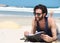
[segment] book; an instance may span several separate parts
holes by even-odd
[[[26,40],[30,41],[31,42],[40,42],[42,40],[40,36],[42,34],[46,34],[42,31],[40,32],[38,32],[34,34],[30,34],[26,36]]]

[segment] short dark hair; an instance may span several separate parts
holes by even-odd
[[[40,5],[36,5],[34,8],[34,15],[36,10],[37,9],[41,9],[42,11],[42,13],[46,13],[47,16],[47,7],[45,5],[39,4]]]

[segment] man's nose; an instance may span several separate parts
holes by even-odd
[[[37,14],[36,17],[39,17]]]

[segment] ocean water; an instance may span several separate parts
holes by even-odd
[[[11,16],[22,17],[33,17],[34,16],[33,12],[28,12],[16,11],[0,11],[0,16]],[[56,18],[60,18],[60,13],[53,13],[53,17]],[[51,15],[49,14],[48,12],[47,16]]]
[[[5,29],[5,30],[3,29],[2,30],[0,29],[0,39],[1,39],[0,42],[4,43],[5,42],[5,43],[9,43],[10,41],[11,43],[17,43],[17,42],[20,43],[21,42],[24,42],[20,40],[20,37],[22,37],[23,36],[22,31],[24,31],[24,30],[20,30],[18,29],[18,30],[10,30],[8,29],[8,30]],[[33,15],[33,12],[18,12],[18,11],[0,11],[0,17],[5,17],[6,16],[6,17],[13,16],[13,17],[33,17],[34,15]],[[27,29],[28,31],[31,28],[30,25],[29,25],[30,21],[28,20],[28,23],[27,20],[25,19],[25,21],[23,22],[22,21],[17,21],[17,19],[15,18],[14,20],[16,19],[16,21],[14,21],[16,23],[21,25],[24,25],[24,27],[20,29],[25,29],[25,30]],[[60,18],[60,13],[55,13],[53,15],[54,18]],[[58,36],[58,40],[60,40],[60,32]],[[47,16],[49,16],[49,12]],[[13,19],[11,21],[13,21]],[[7,41],[7,39],[9,40]],[[1,22],[4,23],[4,22]],[[5,25],[5,24],[2,24]],[[60,31],[60,29],[59,30]],[[20,19],[19,19],[20,20]],[[17,22],[16,21],[17,21]],[[9,26],[10,26],[10,25]],[[28,26],[27,25],[28,25]],[[29,26],[29,27],[28,27]],[[28,29],[29,28],[29,29]],[[18,40],[17,40],[18,39]]]

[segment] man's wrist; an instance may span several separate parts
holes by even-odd
[[[51,38],[53,37],[49,38],[48,42],[53,42],[53,38]]]

